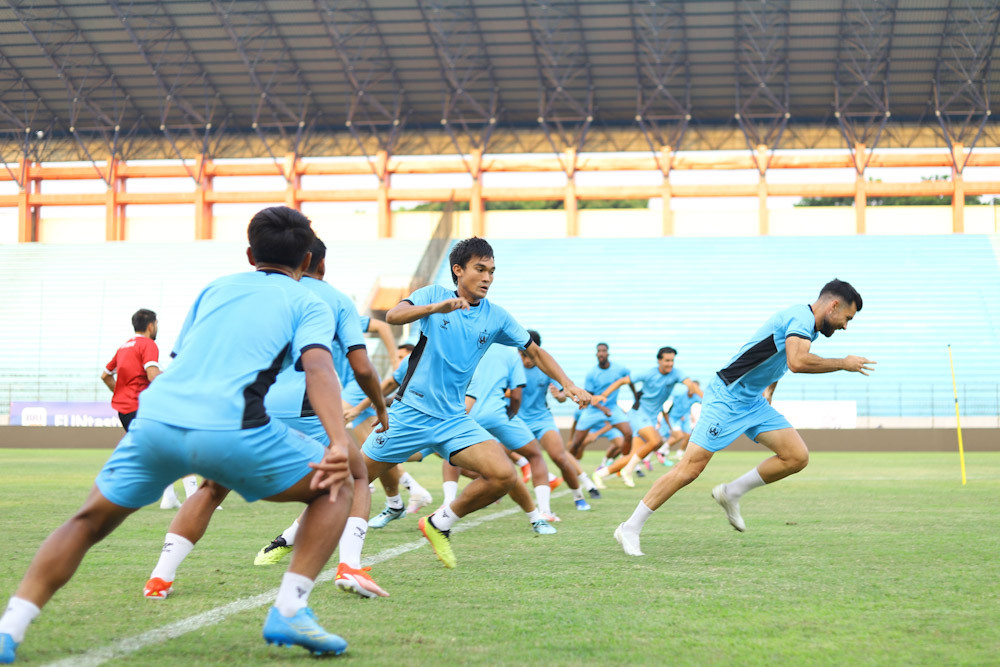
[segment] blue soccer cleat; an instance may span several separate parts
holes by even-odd
[[[9,664],[15,662],[18,643],[14,641],[11,635],[6,633],[0,633],[0,664]]]
[[[372,529],[379,529],[384,528],[390,522],[405,516],[406,512],[405,507],[396,508],[392,508],[387,505],[376,517],[369,520],[368,527]]]
[[[340,655],[347,649],[347,642],[340,636],[326,632],[318,623],[312,610],[307,607],[301,609],[291,618],[284,617],[276,607],[272,606],[265,622],[262,635],[267,643],[280,646],[299,645],[316,655],[323,655],[327,654]]]
[[[577,510],[582,511],[588,511],[592,509],[590,505],[585,499],[581,498],[574,501]]]

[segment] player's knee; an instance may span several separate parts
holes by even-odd
[[[492,476],[496,483],[506,495],[515,485],[518,479],[517,474],[513,466],[508,466],[503,469],[497,471],[495,475]]]
[[[801,471],[808,465],[809,459],[809,452],[803,448],[803,450],[797,452],[786,458],[786,464],[789,470],[794,473]]]
[[[683,461],[674,468],[677,479],[681,484],[686,486],[698,478],[703,470],[702,466],[687,464]]]

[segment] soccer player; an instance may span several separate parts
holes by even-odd
[[[357,312],[350,298],[324,281],[326,246],[320,239],[314,239],[310,248],[311,260],[299,283],[318,297],[334,315],[336,328],[329,342],[336,370],[355,374],[362,387],[380,399],[378,376],[368,357]],[[181,509],[170,525],[157,563],[144,587],[144,597],[161,600],[170,593],[179,566],[204,534],[213,514],[212,509],[230,492],[228,487],[215,481],[206,481]],[[326,445],[328,441],[324,429],[308,396],[303,375],[292,366],[279,373],[265,399],[265,409],[288,426]],[[345,533],[367,529],[367,519],[370,512],[370,495],[363,461],[356,443],[349,437],[348,447],[354,488],[352,506]],[[366,597],[387,595],[360,566],[360,554],[341,548],[336,584],[340,589]],[[291,551],[302,516],[286,531],[289,541],[278,544],[280,537],[259,552],[255,560],[269,560],[275,562]],[[376,404],[384,424],[388,421],[384,401]]]
[[[632,430],[627,417],[617,404],[617,394],[621,384],[628,383],[634,394],[635,390],[629,377],[629,370],[623,365],[611,362],[609,358],[609,349],[607,343],[598,343],[596,349],[597,365],[587,374],[584,389],[592,394],[592,404],[580,414],[569,448],[571,453],[577,458],[581,460],[585,446],[584,442],[589,431],[597,427],[606,420],[622,433],[625,442],[622,454],[627,456],[631,449]],[[608,415],[597,408],[597,404],[603,404],[612,413]],[[613,390],[609,388],[620,379],[625,382],[617,384]]]
[[[123,428],[127,431],[138,410],[138,398],[140,393],[147,388],[154,378],[162,372],[158,359],[158,348],[155,342],[158,331],[158,321],[155,311],[140,308],[131,318],[135,335],[120,347],[102,372],[101,379],[112,392],[112,407],[118,411]],[[164,491],[160,505],[161,509],[176,509],[181,505],[172,483]],[[198,485],[196,476],[185,476],[182,483],[187,496],[193,495]]]
[[[703,396],[690,387],[679,385],[673,389],[670,399],[670,407],[668,411],[663,412],[664,422],[669,434],[666,444],[668,449],[675,449],[681,456],[686,447],[693,430],[694,418],[692,414],[693,405],[700,404]],[[700,389],[700,385],[696,380],[692,380],[693,384]]]
[[[789,370],[795,373],[824,373],[844,370],[868,375],[876,362],[853,354],[841,359],[823,358],[812,353],[809,348],[820,332],[827,337],[846,327],[863,305],[861,295],[848,283],[835,279],[825,285],[813,305],[795,305],[773,314],[708,385],[700,416],[682,459],[653,485],[628,520],[617,527],[613,535],[628,555],[641,556],[640,533],[646,520],[675,493],[698,477],[715,452],[725,448],[743,433],[773,451],[774,455],[732,482],[714,487],[712,497],[722,506],[731,525],[738,531],[746,530],[739,508],[739,500],[747,491],[779,480],[803,469],[808,464],[808,450],[798,432],[770,405],[770,397],[778,381]]]
[[[136,419],[98,475],[95,486],[81,509],[44,541],[0,620],[0,662],[13,662],[28,625],[54,593],[70,580],[88,550],[138,509],[158,498],[167,483],[194,471],[238,490],[248,501],[303,502],[307,507],[299,541],[262,631],[266,642],[300,645],[317,654],[344,652],[347,642],[320,627],[307,604],[314,581],[331,554],[348,515],[353,494],[348,458],[348,437],[342,418],[338,383],[329,348],[336,322],[330,309],[297,281],[309,264],[313,235],[308,218],[285,206],[260,210],[250,222],[248,259],[258,270],[220,278],[204,288],[189,312],[174,348],[175,362],[142,394]],[[304,370],[308,396],[332,443],[328,448],[268,417],[263,400],[277,373],[290,364]]]
[[[507,347],[496,345],[489,348],[480,361],[466,391],[465,402],[467,413],[510,451],[525,457],[529,462],[538,505],[537,510],[528,495],[528,504],[524,503],[519,484],[512,493],[512,498],[527,511],[534,532],[541,534],[549,534],[557,532],[548,523],[560,520],[552,513],[550,501],[551,488],[548,483],[548,469],[540,450],[540,446],[530,429],[517,415],[520,404],[520,393],[526,381],[523,366],[516,351]],[[505,391],[513,392],[508,402],[505,398]]]
[[[417,290],[386,313],[386,319],[392,326],[420,322],[420,339],[409,360],[407,373],[389,412],[389,431],[371,434],[362,447],[371,480],[395,465],[406,461],[411,454],[429,447],[453,464],[476,472],[481,476],[467,485],[454,501],[418,521],[419,528],[446,568],[457,565],[450,543],[450,530],[458,519],[493,502],[510,491],[516,479],[516,471],[499,444],[465,412],[464,394],[480,359],[493,342],[523,349],[546,374],[562,385],[577,404],[588,404],[591,395],[575,385],[549,353],[533,343],[525,330],[506,311],[485,298],[496,271],[492,247],[483,239],[474,237],[455,244],[449,258],[455,291],[434,284]]]
[[[524,371],[526,383],[521,395],[520,408],[517,414],[525,423],[559,469],[572,492],[576,508],[581,511],[592,509],[584,498],[581,485],[593,496],[599,498],[600,494],[574,457],[569,455],[547,403],[547,398],[552,380],[541,371],[527,355],[522,353],[520,356]],[[528,333],[535,345],[541,345],[541,338],[539,332],[529,329]]]
[[[661,347],[657,353],[657,365],[649,369],[643,374],[632,380],[633,384],[641,384],[642,388],[636,395],[636,402],[628,416],[631,428],[636,435],[631,456],[625,455],[617,462],[595,473],[595,477],[599,476],[603,477],[620,472],[623,480],[627,486],[634,486],[632,475],[640,461],[661,446],[662,439],[655,426],[659,412],[671,393],[675,385],[683,384],[690,391],[701,395],[701,389],[679,369],[674,366],[677,351],[672,347]],[[610,396],[630,378],[620,378],[603,391],[601,395]]]

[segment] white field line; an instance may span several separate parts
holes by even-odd
[[[232,615],[273,603],[279,590],[275,588],[264,593],[239,599],[232,602],[143,633],[119,640],[106,646],[98,648],[51,663],[49,667],[94,667],[110,660],[127,656],[145,648],[224,621]],[[381,563],[420,548],[427,544],[426,540],[421,539],[385,549],[372,556],[363,559],[362,566],[369,566]],[[485,523],[521,512],[517,506],[459,523],[452,530],[456,533],[475,528]],[[332,580],[336,575],[336,568],[328,568],[317,577],[316,583]],[[552,494],[552,498],[566,495],[568,491]],[[163,601],[151,601],[151,604],[171,604]]]

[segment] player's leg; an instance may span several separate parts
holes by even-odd
[[[578,460],[582,459],[586,446],[590,443],[585,442],[589,431],[580,429],[579,426],[574,430],[568,447],[570,454]]]
[[[397,465],[390,468],[378,478],[386,494],[386,504],[382,511],[368,522],[368,527],[372,529],[381,529],[391,522],[404,516],[405,510],[399,490],[400,482],[402,476],[401,467]]]
[[[583,510],[590,509],[589,505],[584,498],[580,473],[577,469],[578,463],[568,455],[559,433],[556,429],[550,429],[540,434],[539,442],[561,473],[572,493],[577,508]],[[588,477],[587,483],[593,486]]]
[[[416,513],[425,506],[433,502],[433,498],[429,491],[425,488],[408,472],[400,466],[396,466],[393,470],[399,475],[398,484],[403,486],[409,492],[409,499],[406,508],[406,513],[411,514]]]
[[[532,441],[513,451],[527,458],[531,467],[532,479],[539,511],[544,519],[550,522],[559,520],[551,510],[551,489],[549,485],[549,475],[547,466],[541,452],[540,443],[532,437]]]
[[[216,509],[229,493],[229,489],[211,480],[206,479],[194,494],[183,503],[171,522],[165,537],[158,561],[144,587],[143,594],[148,599],[164,599],[170,593],[178,568],[204,534]]]

